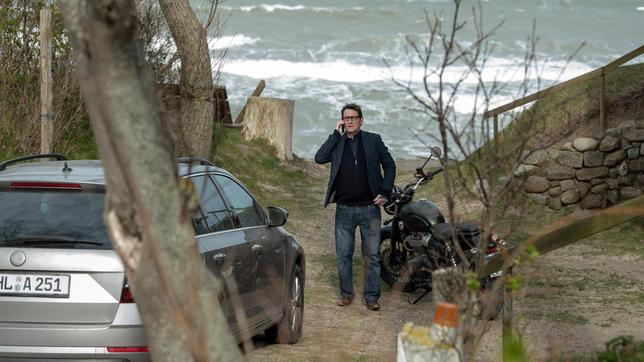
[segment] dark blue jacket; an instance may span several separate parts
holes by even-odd
[[[394,183],[396,168],[395,163],[387,148],[378,134],[360,130],[362,143],[366,158],[368,182],[371,192],[375,195],[379,194],[389,199]],[[336,129],[322,145],[315,155],[315,162],[321,164],[331,162],[331,168],[325,201],[325,207],[330,203],[335,202],[334,198],[335,194],[334,185],[335,179],[338,173],[342,159],[346,136],[346,134],[341,135]],[[381,171],[381,166],[384,174]]]

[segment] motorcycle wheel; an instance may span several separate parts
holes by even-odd
[[[400,248],[396,248],[396,255],[394,255],[394,263],[391,263],[391,239],[389,235],[384,235],[381,237],[380,248],[380,258],[381,270],[380,274],[382,279],[390,286],[394,289],[404,292],[412,292],[418,288],[415,285],[411,280],[409,273],[406,267],[406,260],[404,257]]]

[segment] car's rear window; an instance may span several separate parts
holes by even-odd
[[[25,247],[99,249],[112,249],[111,245],[102,216],[104,208],[105,198],[104,192],[55,190],[14,190],[0,189],[0,247]]]

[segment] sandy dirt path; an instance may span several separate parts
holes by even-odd
[[[639,256],[602,256],[582,244],[572,245],[538,258],[537,264],[530,267],[532,277],[524,291],[524,296],[515,299],[515,313],[520,316],[518,320],[534,361],[544,361],[554,352],[572,352],[586,354],[603,349],[604,343],[613,337],[623,334],[633,334],[639,340],[644,339],[644,263]],[[333,230],[334,206],[323,208],[322,203],[328,171],[324,168],[312,167],[309,171],[316,182],[314,187],[299,191],[306,204],[299,213],[292,213],[286,226],[304,246],[307,259],[305,298],[305,319],[303,339],[296,345],[269,345],[260,336],[254,339],[255,350],[248,355],[249,360],[265,361],[395,361],[395,338],[405,322],[410,321],[422,325],[429,325],[434,317],[430,295],[414,305],[408,302],[415,294],[402,294],[392,291],[383,283],[380,312],[369,311],[357,300],[348,307],[335,306],[337,283]],[[500,361],[501,326],[499,321],[492,321],[488,325],[475,359],[479,361]],[[362,291],[362,263],[357,242],[354,271],[354,282],[358,296]],[[644,234],[640,244],[644,249]]]

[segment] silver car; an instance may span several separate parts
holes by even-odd
[[[48,360],[63,359],[131,361],[146,361],[150,358],[140,316],[128,287],[123,264],[111,245],[102,217],[105,200],[105,176],[100,160],[68,161],[61,155],[35,155],[0,163],[0,359]],[[296,343],[302,335],[305,261],[303,250],[296,240],[280,226],[286,222],[287,213],[279,208],[269,207],[266,213],[240,182],[229,173],[203,160],[183,159],[178,164],[179,175],[192,181],[197,191],[200,208],[193,219],[199,247],[207,268],[224,282],[223,304],[230,328],[238,341],[263,332],[269,339],[282,343]],[[25,162],[34,158],[53,158],[57,161]]]

